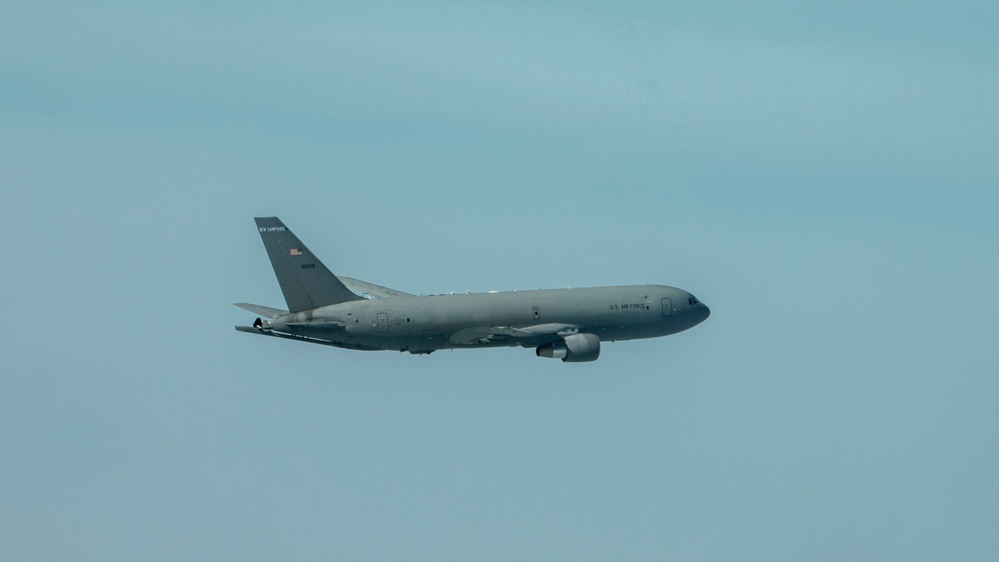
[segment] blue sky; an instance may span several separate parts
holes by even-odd
[[[0,329],[0,559],[83,559],[610,560],[993,560],[999,550],[999,428],[997,424],[997,310],[999,69],[995,6],[985,3],[688,4],[520,3],[176,3],[169,5],[42,3],[9,5],[0,24],[0,182],[6,215],[2,299],[8,319]],[[660,282],[688,289],[713,308],[709,322],[668,339],[607,344],[598,363],[570,366],[515,349],[432,354],[356,353],[238,335],[231,326],[253,320],[231,302],[283,303],[251,217],[277,214],[335,271],[415,293]]]

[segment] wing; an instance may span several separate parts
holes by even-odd
[[[556,341],[560,341],[564,336],[578,333],[578,327],[568,324],[550,323],[520,328],[510,326],[488,327],[476,327],[460,330],[450,336],[450,342],[457,345],[503,345],[529,347],[533,347]]]
[[[343,276],[338,277],[347,287],[365,297],[372,298],[386,298],[410,296],[414,295],[382,286],[352,278]]]

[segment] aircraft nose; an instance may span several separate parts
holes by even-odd
[[[695,318],[695,324],[698,324],[706,320],[710,315],[710,309],[703,303],[699,303],[693,307],[693,311]]]

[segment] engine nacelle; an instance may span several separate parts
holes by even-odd
[[[549,358],[560,359],[564,362],[585,362],[598,360],[600,350],[600,338],[594,334],[573,334],[565,336],[563,342],[557,342],[540,346],[536,350],[537,356]]]
[[[541,357],[560,359],[564,361],[567,356],[568,352],[566,345],[562,342],[558,342],[539,346],[536,350],[536,356]]]

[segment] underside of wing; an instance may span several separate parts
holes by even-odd
[[[503,326],[466,328],[455,333],[450,336],[450,342],[457,345],[503,345],[529,347],[533,347],[561,340],[565,336],[578,333],[578,327],[568,324],[551,323],[524,327]]]
[[[386,298],[412,296],[414,295],[386,287],[370,283],[365,281],[343,276],[338,276],[341,281],[350,289],[367,298]]]
[[[344,322],[334,321],[313,321],[309,322],[297,322],[287,323],[286,326],[294,331],[297,329],[303,330],[336,331],[342,330],[345,326]]]

